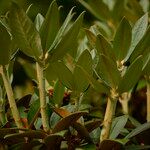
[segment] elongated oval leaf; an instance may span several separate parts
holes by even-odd
[[[56,84],[55,82],[53,97],[53,103],[56,105],[61,106],[64,95],[65,89],[64,85],[58,80],[57,80]]]
[[[74,85],[73,80],[73,76],[72,72],[68,69],[66,65],[61,62],[54,62],[56,63],[52,63],[54,64],[50,66],[54,68],[53,69],[56,73],[59,79],[64,85],[65,86],[70,89],[72,89]],[[50,67],[49,69],[51,69]]]
[[[133,89],[134,84],[135,85],[139,78],[142,72],[143,63],[142,58],[142,56],[140,56],[130,65],[125,74],[122,78],[120,82],[118,87],[118,91],[120,94],[124,92],[128,92],[132,87]]]
[[[49,8],[43,23],[41,27],[39,32],[40,32],[41,41],[43,49],[44,52],[48,51],[48,50],[53,42],[56,36],[59,29],[59,12],[57,4],[55,0],[54,0],[51,4]]]
[[[101,78],[103,80],[112,88],[117,88],[118,85],[120,80],[120,74],[117,68],[117,67],[116,63],[104,55],[100,55],[99,62],[97,68],[97,72],[98,74]]]
[[[148,24],[148,13],[147,13],[139,19],[135,24],[132,30],[132,36],[131,45],[127,56],[126,59],[128,59],[132,53],[134,49],[139,42],[143,37],[146,31]]]
[[[70,128],[68,127],[71,126],[82,116],[87,114],[87,112],[75,112],[77,113],[72,113],[72,114],[64,118],[57,123],[53,130],[53,134],[54,133]]]
[[[102,1],[97,0],[93,1],[89,1],[87,2],[84,0],[77,0],[87,9],[96,17],[101,20],[105,20],[104,21],[110,18],[110,12],[107,5]]]
[[[43,23],[44,19],[44,17],[39,13],[38,13],[35,19],[34,23],[37,30],[38,31],[39,31]]]
[[[89,50],[85,50],[81,55],[78,60],[75,68],[73,73],[75,86],[75,90],[78,91],[83,92],[88,88],[89,84],[89,83],[84,76],[83,72],[81,70],[78,66],[82,66],[87,72],[88,73],[91,75],[92,75],[92,59],[91,54],[87,51]]]
[[[6,29],[1,23],[0,21],[0,65],[5,65],[9,63],[10,57],[10,53],[11,43],[11,39],[9,34]]]
[[[81,27],[84,14],[84,11],[77,19],[70,28],[68,32],[63,36],[61,40],[58,44],[58,46],[57,44],[51,52],[50,50],[50,61],[55,61],[63,58],[63,57],[71,47],[73,47],[74,42],[76,39],[79,33]]]
[[[103,36],[99,34],[97,37],[96,44],[96,49],[100,55],[102,54],[108,57],[108,58],[113,60],[114,62],[115,60],[115,56],[111,45]]]
[[[125,116],[122,116],[115,118],[112,124],[111,133],[109,137],[110,139],[114,139],[117,138],[117,137],[124,128],[128,120],[128,116],[127,115],[123,115]]]
[[[116,33],[113,44],[113,48],[116,58],[116,59],[120,61],[124,59],[128,51],[131,41],[131,27],[128,21],[124,18],[123,19],[120,24],[116,32]]]
[[[148,123],[145,123],[139,126],[133,130],[125,137],[126,139],[131,138],[141,133],[146,130],[150,129],[150,122],[146,122]]]
[[[11,32],[19,48],[27,55],[33,57],[39,58],[42,54],[42,50],[40,37],[34,25],[27,15],[26,14],[23,9],[19,7],[16,3],[12,3],[11,11],[10,12],[8,16],[9,23],[11,30]]]

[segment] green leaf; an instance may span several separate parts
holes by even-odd
[[[109,137],[110,139],[114,139],[117,138],[117,137],[124,128],[128,120],[128,116],[126,115],[125,115],[115,118],[112,124],[111,133]]]
[[[35,19],[34,23],[37,30],[38,31],[39,31],[43,23],[44,19],[44,17],[39,13],[38,13]]]
[[[30,106],[30,108],[27,115],[27,119],[29,124],[33,123],[31,124],[33,124],[35,120],[35,118],[37,114],[38,113],[39,113],[40,106],[40,102],[39,99],[34,101],[33,102]]]
[[[99,62],[97,66],[97,72],[101,79],[105,82],[112,88],[117,88],[118,85],[120,80],[120,74],[117,68],[117,67],[116,63],[104,55],[100,55]]]
[[[83,72],[85,77],[89,83],[97,92],[102,93],[108,93],[106,94],[110,93],[110,89],[107,85],[100,81],[95,79],[95,78],[86,71],[83,67],[79,66],[79,67]]]
[[[148,13],[147,13],[139,19],[135,24],[132,30],[132,36],[131,45],[126,59],[128,59],[132,53],[139,42],[143,37],[146,32],[148,24]]]
[[[74,84],[73,81],[73,77],[72,72],[68,69],[66,65],[61,62],[56,62],[51,65],[53,68],[53,69],[56,73],[59,79],[64,85],[65,86],[70,89],[72,89]]]
[[[48,50],[53,42],[56,36],[59,29],[59,12],[57,4],[55,0],[51,3],[51,4],[45,17],[45,19],[39,31],[41,39],[41,41],[44,52],[48,51]]]
[[[125,150],[146,150],[150,149],[150,145],[128,145],[130,146],[125,146]]]
[[[89,84],[90,83],[86,80],[82,71],[78,66],[82,66],[88,74],[92,75],[92,59],[91,54],[87,51],[89,50],[85,50],[81,55],[78,60],[76,64],[76,66],[73,73],[75,88],[74,90],[78,91],[83,92],[88,88]]]
[[[128,92],[132,87],[133,89],[133,87],[136,83],[141,75],[142,71],[143,63],[142,56],[139,56],[129,67],[124,75],[121,80],[118,87],[118,91],[120,94],[124,92]]]
[[[9,25],[11,29],[11,32],[19,48],[27,55],[32,57],[39,58],[42,54],[42,50],[40,37],[34,25],[27,15],[26,14],[23,9],[19,7],[16,3],[12,3],[11,11],[10,12],[8,16]]]
[[[116,32],[113,44],[113,49],[115,53],[116,57],[116,59],[120,61],[124,59],[127,54],[128,50],[130,46],[131,40],[131,27],[128,21],[124,18],[123,18]]]
[[[84,11],[76,20],[70,28],[68,32],[63,36],[60,42],[56,45],[55,46],[50,52],[50,61],[55,61],[63,58],[63,57],[71,47],[75,46],[73,45],[75,40],[76,40],[79,33],[81,27],[84,14]]]
[[[136,46],[134,50],[129,58],[128,62],[129,61],[131,63],[140,55],[147,56],[145,55],[150,55],[150,48],[149,44],[150,34],[150,25],[148,29],[147,30],[147,31],[144,36]]]
[[[130,132],[125,138],[128,139],[133,137],[141,133],[146,130],[150,129],[150,122],[146,122],[148,123],[145,123],[139,126]]]
[[[53,103],[56,105],[61,106],[62,102],[64,96],[65,88],[59,80],[57,80],[54,87],[53,99]]]
[[[108,58],[114,60],[112,61],[116,61],[115,58],[115,56],[111,45],[103,36],[99,34],[97,37],[96,45],[96,49],[100,55],[102,54],[108,57]]]
[[[144,75],[150,75],[150,59],[144,67],[143,72]]]
[[[0,38],[1,36],[0,41],[0,65],[5,65],[9,63],[10,58],[10,54],[11,42],[11,38],[5,27],[1,24],[1,21],[0,23]]]
[[[66,117],[60,120],[55,126],[53,130],[53,133],[59,132],[60,131],[65,130],[69,128],[69,126],[71,126],[82,116],[87,114],[87,112],[74,112],[76,113],[71,113],[73,114],[69,115]]]
[[[87,2],[86,2],[83,0],[77,0],[87,9],[96,17],[101,20],[105,21],[109,19],[110,17],[110,12],[107,5],[102,1],[96,0],[92,1],[90,0]]]

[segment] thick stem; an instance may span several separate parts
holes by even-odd
[[[17,127],[19,128],[23,128],[23,125],[20,118],[19,111],[18,111],[14,96],[13,91],[11,85],[9,81],[9,77],[7,76],[6,69],[5,71],[2,65],[0,68],[0,73],[1,73],[4,84],[4,88],[5,87],[8,98],[9,103],[11,111],[12,111],[12,114],[15,121]]]
[[[49,120],[46,110],[46,105],[47,107],[46,102],[46,98],[45,83],[44,68],[45,67],[43,67],[38,63],[36,63],[37,75],[37,77],[39,89],[40,104],[41,114],[42,122],[44,131],[47,132],[48,132],[50,128],[49,125]]]
[[[119,100],[122,106],[122,110],[124,114],[129,114],[129,108],[128,103],[130,99],[131,95],[130,93],[126,92],[127,93],[123,93],[121,96],[120,98],[119,96]]]
[[[113,118],[114,117],[116,108],[117,100],[116,98],[112,97],[110,98],[109,96],[107,103],[106,111],[105,114],[104,119],[103,126],[100,137],[100,142],[102,142],[104,140],[108,139],[110,134],[111,127]]]
[[[150,122],[150,79],[147,79],[147,122]]]

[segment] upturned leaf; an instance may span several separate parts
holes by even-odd
[[[113,50],[111,45],[103,36],[99,34],[97,37],[96,44],[96,49],[100,55],[102,54],[106,56],[114,61],[115,61],[115,58]]]
[[[93,1],[89,0],[87,3],[85,0],[78,0],[84,7],[90,11],[93,15],[99,19],[104,21],[109,19],[110,17],[110,12],[108,6],[102,1],[97,0]]]
[[[148,13],[147,13],[139,19],[135,24],[132,30],[132,36],[131,45],[127,56],[126,59],[128,59],[134,50],[137,45],[143,37],[146,32],[148,24]]]
[[[79,33],[81,27],[84,14],[84,11],[76,20],[70,28],[68,32],[60,39],[59,38],[60,42],[49,52],[50,54],[50,61],[55,61],[63,58],[63,57],[71,47],[75,46],[73,45],[75,40],[76,40]]]
[[[70,89],[72,89],[74,84],[73,81],[73,77],[72,73],[68,68],[66,65],[61,62],[54,62],[56,63],[52,63],[54,64],[50,66],[54,68],[51,68],[56,72],[56,76],[57,75],[59,79],[64,85],[65,86]]]
[[[115,62],[104,55],[100,55],[99,62],[97,66],[97,70],[96,70],[98,74],[104,82],[105,82],[112,88],[117,88],[118,85],[120,80],[120,74],[117,68],[117,66]]]
[[[26,14],[22,8],[15,3],[12,3],[12,6],[8,16],[9,25],[11,30],[11,33],[19,48],[27,55],[32,57],[39,58],[42,54],[42,49],[40,37],[33,23],[30,19]]]
[[[89,83],[84,76],[83,72],[82,71],[78,66],[82,66],[88,74],[92,75],[92,64],[93,66],[91,54],[87,51],[89,50],[85,50],[81,55],[78,60],[76,64],[76,66],[73,73],[74,80],[75,86],[75,90],[78,91],[83,92],[88,88],[89,84]]]
[[[132,87],[133,89],[134,84],[135,85],[139,78],[142,72],[143,63],[142,56],[139,56],[129,67],[124,75],[121,80],[118,87],[118,91],[120,94],[124,92],[128,92]]]
[[[48,50],[53,42],[56,36],[59,29],[59,12],[57,4],[55,0],[51,3],[51,4],[46,15],[43,23],[39,31],[41,39],[41,41],[43,49],[44,52],[48,51]]]
[[[63,84],[62,84],[60,80],[57,80],[56,84],[55,82],[53,97],[53,103],[56,105],[60,106],[62,103],[63,98],[64,96],[65,88]]]
[[[127,54],[128,50],[130,46],[131,40],[131,27],[128,21],[124,18],[123,18],[116,32],[113,44],[113,48],[116,58],[116,59],[120,61],[124,59]]]
[[[0,38],[1,36],[0,41],[0,58],[1,56],[0,61],[0,65],[5,65],[9,63],[10,58],[10,54],[11,42],[11,38],[5,27],[1,24],[1,21],[0,24]]]
[[[35,26],[37,30],[38,31],[39,31],[43,23],[44,19],[44,17],[39,13],[38,13],[34,21]]]

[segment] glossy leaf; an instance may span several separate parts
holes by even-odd
[[[126,138],[131,138],[141,133],[146,130],[150,129],[150,122],[146,122],[148,123],[145,123],[139,126],[130,132],[125,138],[128,139]]]
[[[12,3],[11,11],[10,12],[8,17],[9,23],[10,29],[11,27],[11,32],[19,48],[27,55],[33,57],[39,58],[42,54],[42,50],[40,37],[34,25],[27,15],[26,14],[23,9],[19,7],[16,3]]]
[[[88,74],[92,75],[92,66],[93,64],[91,54],[87,51],[89,50],[85,50],[81,55],[78,60],[76,64],[76,66],[73,73],[74,81],[75,85],[75,89],[74,90],[78,91],[83,92],[88,88],[89,84],[90,83],[86,80],[82,71],[78,66],[82,66]]]
[[[110,87],[115,88],[118,86],[120,79],[120,74],[117,68],[117,67],[116,63],[104,55],[100,55],[99,62],[97,66],[97,71],[98,75],[102,78],[100,79],[104,80]]]
[[[64,95],[65,89],[64,85],[58,80],[57,80],[56,84],[55,82],[53,97],[53,103],[56,105],[61,106]]]
[[[131,27],[128,21],[124,18],[123,18],[116,32],[113,44],[113,48],[116,58],[116,59],[120,61],[124,59],[127,53],[130,46],[131,40]]]
[[[139,78],[142,72],[143,63],[142,58],[142,56],[139,56],[129,67],[124,75],[121,80],[118,87],[118,91],[120,94],[124,92],[128,92],[132,87],[133,89],[134,84],[135,85]]]
[[[39,13],[38,13],[35,19],[34,23],[37,30],[38,31],[39,31],[43,23],[44,19],[44,17]]]
[[[137,45],[139,42],[143,37],[147,29],[148,23],[148,15],[147,13],[139,19],[135,24],[132,30],[132,37],[131,44],[127,57],[127,60],[132,53],[134,49]]]
[[[63,58],[63,57],[72,46],[73,48],[74,41],[76,40],[81,27],[84,14],[84,11],[76,20],[70,28],[68,32],[63,36],[60,42],[56,45],[55,46],[50,52],[50,61],[55,61]]]
[[[117,137],[121,132],[124,128],[128,120],[128,116],[127,115],[123,115],[125,116],[122,116],[115,118],[112,124],[111,133],[109,137],[110,139],[114,139],[117,138]]]
[[[87,114],[87,112],[77,112],[73,113],[70,115],[60,120],[55,126],[53,130],[53,133],[59,132],[60,131],[65,130],[69,128],[69,126],[71,126],[82,116]]]
[[[114,61],[116,61],[115,58],[115,56],[111,45],[103,36],[99,34],[97,37],[96,45],[96,49],[100,55],[102,54],[106,56]]]
[[[59,12],[57,4],[55,0],[51,3],[51,4],[46,15],[41,27],[39,31],[41,39],[41,41],[44,52],[48,51],[48,50],[53,42],[56,36],[59,29]]]
[[[11,42],[11,38],[5,27],[3,26],[1,22],[0,23],[0,38],[1,36],[0,41],[0,58],[1,56],[0,61],[0,65],[5,65],[9,63],[10,58],[10,54]]]

